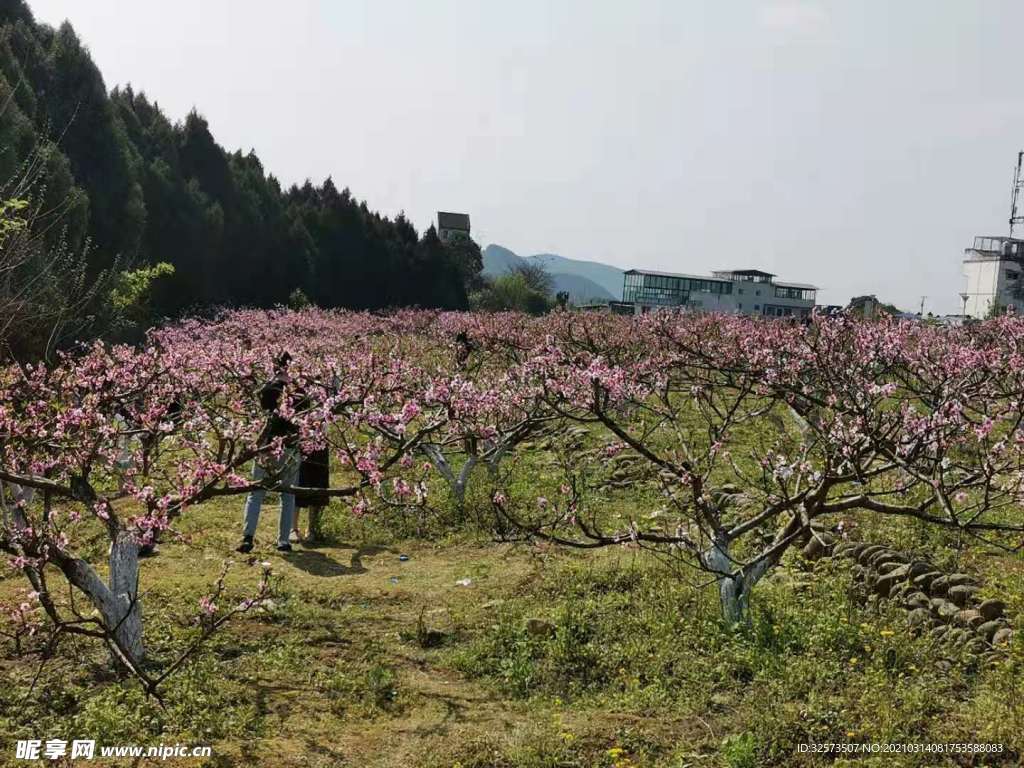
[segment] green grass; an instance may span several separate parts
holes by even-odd
[[[37,666],[20,658],[0,657],[0,763],[12,761],[15,738],[95,738],[104,744],[211,743],[214,765],[300,766],[595,766],[728,767],[818,765],[822,759],[797,753],[799,743],[855,740],[931,743],[991,741],[1004,744],[1003,765],[1015,765],[1024,751],[1024,645],[1018,640],[1005,664],[986,668],[965,657],[945,671],[935,666],[946,654],[927,640],[910,636],[899,610],[861,608],[845,566],[825,560],[812,567],[792,556],[756,589],[753,625],[738,631],[721,625],[715,596],[697,573],[628,547],[581,554],[544,546],[498,544],[450,510],[424,520],[392,514],[352,521],[339,506],[328,512],[328,543],[282,557],[271,549],[277,511],[269,500],[258,536],[258,559],[272,560],[277,579],[273,606],[235,619],[168,683],[164,707],[143,695],[136,683],[112,676],[103,653],[85,640],[64,643],[30,690]],[[189,620],[228,556],[237,561],[228,578],[229,599],[241,598],[255,584],[258,570],[233,553],[242,501],[219,501],[194,512],[181,523],[189,544],[166,541],[158,558],[143,563],[147,641],[154,660],[167,660],[197,631]],[[1019,556],[990,556],[956,549],[947,537],[903,523],[863,521],[856,534],[928,553],[935,560],[980,574],[988,590],[1005,595],[1015,616],[1024,609],[1024,565]],[[561,471],[542,453],[531,453],[506,465],[516,494],[550,494],[561,483]],[[660,501],[653,484],[602,494],[602,512],[608,519],[656,509]],[[954,758],[929,755],[830,760],[835,765],[958,765]],[[469,494],[471,511],[486,512],[487,478],[481,475]],[[14,577],[0,581],[0,596],[9,597],[23,585]],[[550,622],[551,631],[530,633],[528,619]]]

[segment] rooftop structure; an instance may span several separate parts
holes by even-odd
[[[753,269],[721,270],[706,276],[633,269],[625,272],[622,302],[633,307],[633,311],[638,314],[665,308],[723,312],[776,317],[801,317],[809,315],[815,304],[817,287],[809,284],[775,281],[775,274]]]
[[[439,211],[437,215],[438,221],[438,235],[442,242],[446,242],[462,237],[468,238],[470,235],[470,218],[468,214],[463,213],[443,212]]]

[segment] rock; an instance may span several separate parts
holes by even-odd
[[[963,645],[964,650],[974,654],[979,654],[983,652],[987,649],[987,644],[981,638],[975,637],[966,641]]]
[[[947,594],[949,600],[961,607],[966,607],[973,597],[977,592],[977,588],[964,584],[951,586]]]
[[[909,579],[910,566],[906,564],[892,563],[887,563],[886,566],[887,569],[884,573],[888,576],[902,581]]]
[[[1005,603],[997,599],[989,599],[984,601],[978,606],[978,610],[986,621],[991,621],[999,618],[1003,616],[1005,609]]]
[[[927,592],[930,586],[934,581],[942,576],[942,573],[938,571],[930,571],[923,574],[913,577],[913,583],[923,590]]]
[[[833,557],[854,557],[855,553],[856,545],[853,545],[847,542],[840,542],[833,547],[832,554]]]
[[[871,545],[863,549],[858,556],[858,560],[862,565],[867,565],[871,556],[878,552],[885,551],[886,547],[879,545]]]
[[[946,595],[950,586],[948,579],[948,576],[941,576],[941,577],[934,579],[930,584],[928,588],[929,593],[934,597],[942,597]]]
[[[806,560],[816,560],[827,554],[827,548],[818,537],[812,536],[805,546],[802,548],[801,553]]]
[[[848,556],[858,560],[861,554],[869,545],[863,542],[859,542],[851,545],[851,549]]]
[[[959,612],[958,606],[950,601],[940,598],[935,598],[931,600],[931,609],[932,613],[941,619],[948,622]]]
[[[913,587],[906,583],[901,582],[893,585],[890,590],[889,597],[892,600],[902,601],[905,596]]]
[[[887,574],[899,568],[906,568],[907,566],[896,561],[885,561],[876,567],[876,570],[881,574]]]
[[[991,640],[991,641],[994,646],[1007,645],[1011,642],[1014,633],[1012,629],[1005,627],[995,632]]]
[[[875,579],[871,585],[874,592],[883,598],[888,598],[894,583],[886,576],[880,576]]]
[[[950,672],[952,670],[953,666],[952,662],[945,660],[939,660],[935,662],[935,667],[939,672],[946,673]]]
[[[930,611],[924,608],[916,608],[908,613],[907,618],[908,624],[913,627],[922,627],[928,624],[931,620],[931,615]]]
[[[931,565],[922,561],[915,561],[909,565],[909,578],[912,580],[920,576],[933,572],[933,569]]]
[[[872,565],[877,568],[888,563],[907,563],[910,559],[901,553],[893,551],[888,551],[883,554],[879,554],[874,556]]]
[[[865,571],[864,567],[858,564],[854,564],[850,570],[851,574],[855,580],[862,580],[864,576]]]
[[[975,629],[985,622],[979,611],[972,609],[960,610],[954,617],[954,622],[960,626]]]
[[[1005,627],[1005,622],[998,620],[992,620],[983,623],[976,627],[977,633],[985,638],[986,640],[991,641],[996,633],[1002,628]]]
[[[937,641],[943,640],[950,631],[950,627],[946,625],[939,625],[929,631],[930,636]]]
[[[884,548],[872,554],[868,559],[868,565],[877,569],[878,566],[884,562],[892,562],[896,555],[896,553],[886,548]]]
[[[926,609],[930,608],[930,600],[926,594],[918,590],[907,595],[904,599],[903,604],[909,609],[922,608]]]
[[[889,596],[893,586],[898,584],[906,579],[907,573],[907,566],[900,566],[878,577],[875,586],[875,591],[884,596]]]
[[[962,573],[953,573],[948,576],[947,580],[949,587],[964,585],[976,586],[976,580],[968,574]]]
[[[548,638],[554,637],[556,631],[556,627],[554,623],[548,620],[540,618],[533,617],[526,620],[526,632],[533,637]]]

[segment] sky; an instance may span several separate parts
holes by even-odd
[[[820,286],[819,303],[840,303],[869,292],[906,310],[959,311],[963,253],[976,234],[1007,234],[1013,166],[1024,143],[1024,110],[1018,53],[1024,6],[1019,0],[665,0],[288,0],[28,0],[38,20],[55,25],[70,19],[110,86],[129,84],[158,102],[172,120],[181,120],[194,107],[207,118],[216,139],[228,149],[256,150],[266,168],[286,184],[329,177],[387,216],[403,211],[422,231],[440,210],[469,212],[475,241],[500,244],[524,255],[543,252],[631,267],[691,273],[754,267]]]

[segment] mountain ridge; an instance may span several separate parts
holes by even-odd
[[[565,291],[569,293],[571,302],[580,303],[592,300],[605,301],[618,300],[621,296],[623,270],[600,262],[572,259],[554,253],[545,253],[522,256],[503,246],[491,243],[483,251],[483,275],[495,277],[521,266],[539,264],[552,276],[553,292]]]

